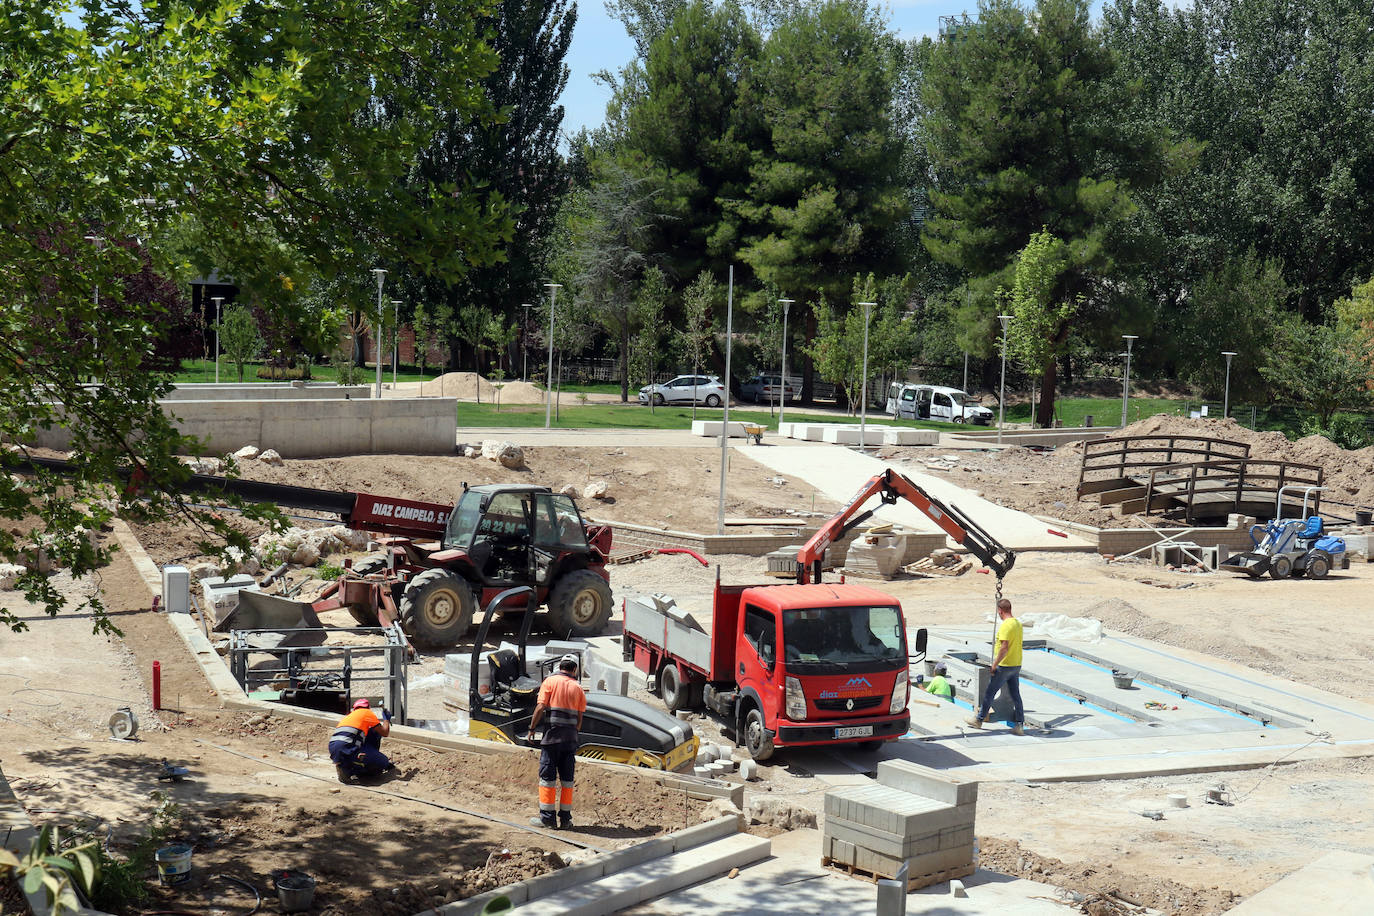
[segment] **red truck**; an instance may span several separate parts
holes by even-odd
[[[855,743],[867,749],[900,737],[908,730],[909,679],[905,620],[898,599],[865,585],[819,582],[824,549],[873,514],[858,511],[875,494],[887,505],[904,498],[938,523],[951,539],[972,552],[1001,579],[1014,565],[1015,556],[954,507],[944,505],[907,478],[888,469],[873,478],[798,551],[796,584],[729,586],[716,582],[713,594],[710,631],[670,602],[656,597],[625,602],[623,655],[640,669],[657,676],[658,691],[670,709],[704,706],[725,718],[754,760],[766,760],[777,748]],[[917,633],[916,657],[925,654],[925,630]]]

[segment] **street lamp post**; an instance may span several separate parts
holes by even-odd
[[[1223,418],[1229,416],[1229,379],[1231,368],[1231,362],[1233,357],[1239,354],[1235,351],[1221,351],[1226,360],[1226,370],[1223,409]]]
[[[221,313],[221,306],[224,297],[211,297],[216,306],[215,345],[215,382],[217,385],[220,381],[220,373],[219,369],[220,357],[220,335]]]
[[[788,314],[791,305],[795,300],[780,297],[779,302],[783,308],[781,359],[781,367],[778,422],[780,430],[784,418],[785,404],[787,387],[786,362]]]
[[[1121,428],[1127,426],[1130,371],[1130,363],[1133,340],[1138,339],[1138,335],[1122,335],[1127,347],[1125,358],[1125,364],[1123,382],[1123,395]]]
[[[561,288],[563,284],[553,283],[545,283],[545,287],[550,289],[550,313],[548,339],[548,366],[546,388],[546,429],[551,428],[551,424],[553,401],[553,343],[554,313],[557,289]]]
[[[523,321],[521,338],[522,346],[522,381],[528,381],[528,346],[527,346],[529,310],[532,308],[532,304],[522,303],[524,321]]]
[[[869,325],[871,308],[877,304],[873,302],[860,302],[865,309],[863,355],[861,378],[861,409],[860,452],[866,451],[866,412],[867,390],[867,368]]]
[[[374,268],[372,272],[376,278],[377,290],[377,321],[374,345],[376,369],[375,396],[378,400],[382,397],[382,393],[381,330],[383,322],[383,301],[382,296],[384,280],[387,270],[380,268]]]
[[[1001,375],[999,399],[998,438],[998,445],[1002,443],[1004,420],[1005,394],[1005,378],[1008,328],[1010,322],[1014,316],[1003,314],[999,314],[998,318],[1001,324],[1002,332]]]
[[[398,360],[399,340],[399,308],[400,300],[392,299],[393,309],[393,387],[393,397],[397,386]]]

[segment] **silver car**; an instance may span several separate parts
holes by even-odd
[[[641,404],[648,404],[652,401],[656,405],[702,403],[709,407],[718,407],[725,402],[726,389],[717,377],[684,375],[676,377],[665,383],[645,386],[638,391],[638,399]]]

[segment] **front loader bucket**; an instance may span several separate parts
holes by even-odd
[[[311,603],[245,590],[239,590],[237,607],[231,611],[214,627],[215,631],[278,629],[317,628],[323,627]]]
[[[1264,575],[1268,572],[1273,558],[1266,554],[1251,551],[1230,556],[1220,564],[1219,568],[1249,575],[1256,578]]]

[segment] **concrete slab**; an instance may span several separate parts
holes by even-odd
[[[877,889],[873,884],[820,867],[821,832],[810,829],[788,832],[773,838],[771,857],[744,868],[734,880],[723,876],[668,894],[630,912],[662,916],[698,916],[703,913],[748,913],[752,916],[832,916],[837,913],[875,913]],[[939,913],[946,916],[1063,916],[1064,906],[1053,901],[1054,889],[1048,886],[980,870],[961,880],[969,896],[958,899],[952,898],[950,883],[941,883],[907,895],[907,913]]]
[[[1009,547],[1018,550],[1091,550],[1095,545],[1078,536],[1061,537],[1050,534],[1046,523],[1026,513],[996,505],[944,480],[903,467],[899,470],[937,498],[960,509]],[[888,467],[887,462],[843,448],[816,449],[782,446],[749,452],[750,458],[785,475],[800,478],[839,502],[846,504],[867,480]],[[879,509],[877,517],[923,532],[940,532],[938,526],[913,506],[900,504]]]
[[[692,422],[692,435],[699,437],[719,438],[724,422],[720,420],[698,420]],[[747,436],[745,429],[746,423],[735,421],[729,421],[727,437],[732,438],[743,438]]]
[[[1333,851],[1266,889],[1248,898],[1228,911],[1233,916],[1269,916],[1273,914],[1311,912],[1331,916],[1353,916],[1369,913],[1374,892],[1374,857],[1343,851]]]

